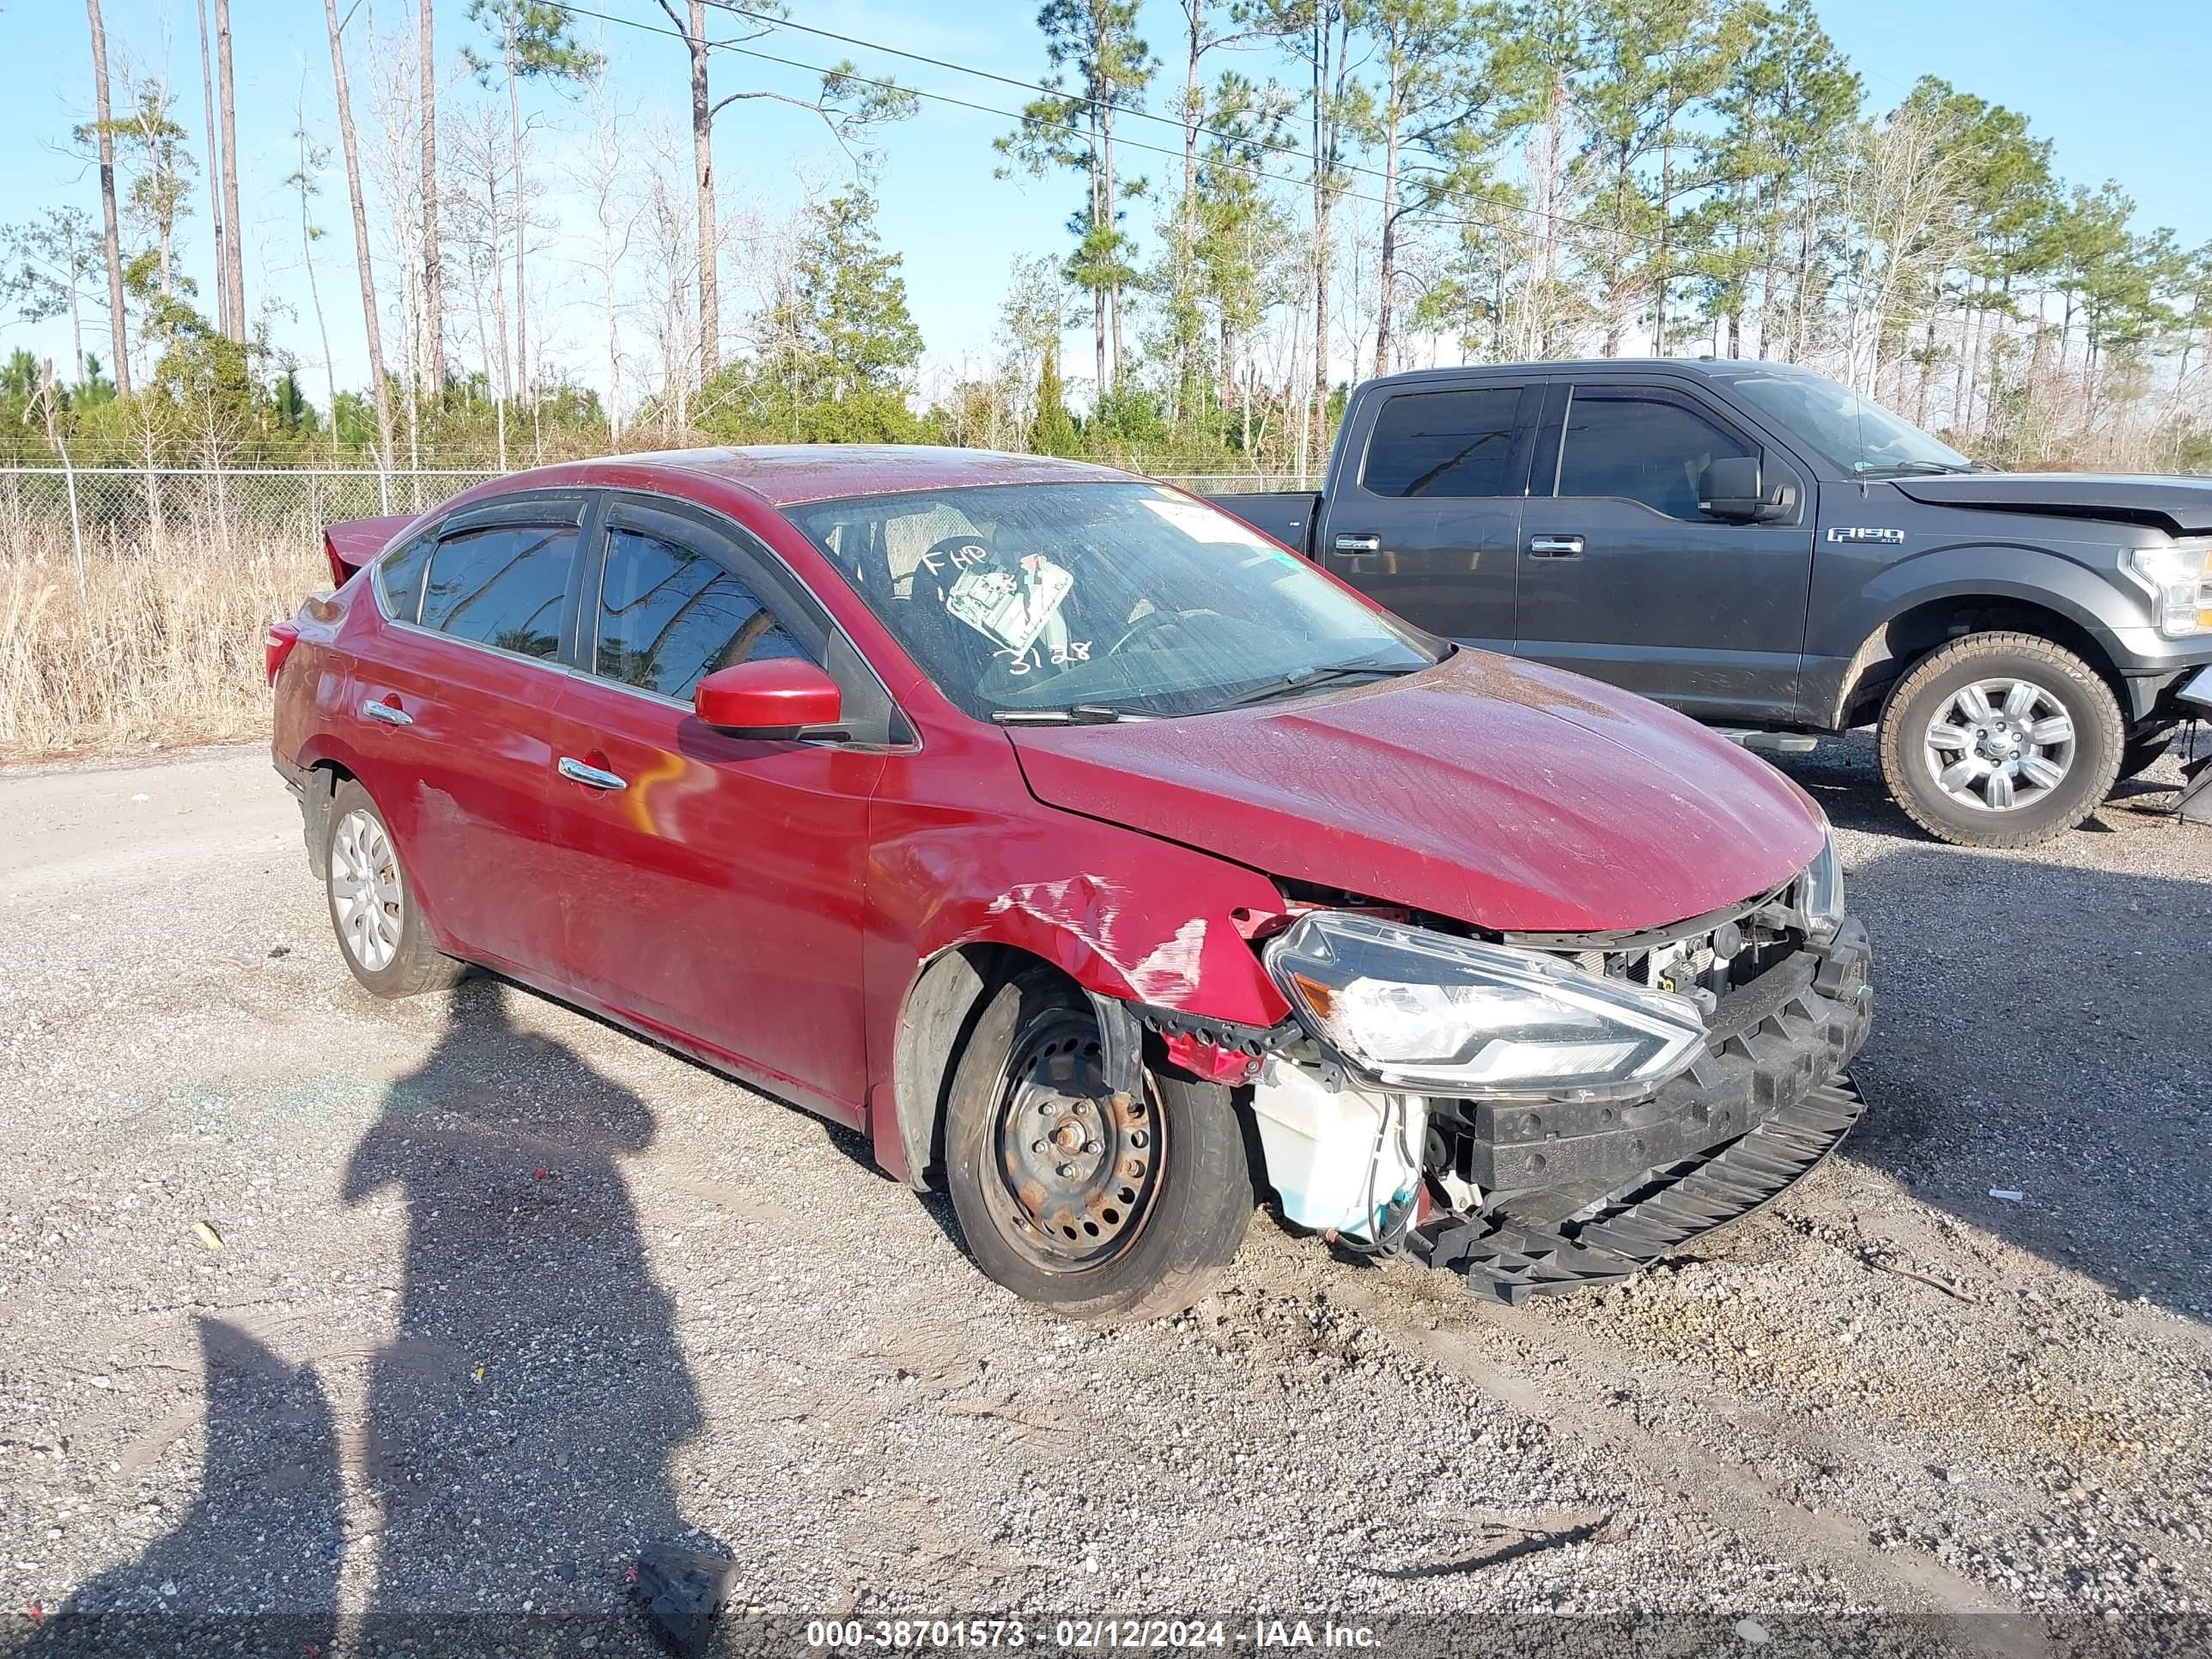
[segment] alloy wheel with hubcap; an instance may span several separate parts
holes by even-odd
[[[341,777],[333,782],[324,848],[329,912],[348,968],[364,988],[379,997],[397,998],[450,988],[465,975],[467,964],[440,951],[394,836],[368,792],[356,780]]]
[[[384,826],[370,813],[356,807],[337,819],[331,839],[330,887],[333,915],[343,945],[362,969],[373,975],[388,968],[398,949],[404,920],[404,899],[396,856]]]
[[[1954,691],[1927,725],[1923,739],[1926,763],[1947,796],[1971,808],[2003,812],[2032,807],[2061,786],[2073,766],[2075,747],[2074,720],[2051,690],[2027,678],[1993,678],[1973,681]]]
[[[1966,634],[1936,648],[1913,664],[1892,687],[1877,722],[1877,750],[1885,781],[1899,807],[1928,833],[1954,844],[2023,848],[2082,823],[2110,794],[2120,767],[2125,738],[2118,701],[2108,680],[2080,654],[2047,638],[2013,631]]]

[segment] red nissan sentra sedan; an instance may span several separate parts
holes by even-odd
[[[969,451],[817,447],[690,451],[544,468],[477,488],[423,517],[333,526],[327,543],[338,590],[270,631],[276,765],[296,794],[346,965],[379,996],[434,989],[476,963],[611,1018],[866,1135],[881,1165],[918,1187],[944,1182],[977,1264],[1016,1294],[1084,1316],[1155,1315],[1183,1308],[1235,1255],[1260,1188],[1295,1223],[1360,1251],[1409,1255],[1503,1298],[1619,1278],[1774,1196],[1833,1148],[1863,1109],[1844,1070],[1865,1038],[1871,1006],[1865,930],[1845,914],[1837,854],[1819,807],[1775,769],[1653,703],[1568,674],[1453,646],[1396,621],[1279,544],[1189,495],[1105,467]]]

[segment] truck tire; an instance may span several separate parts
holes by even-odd
[[[2121,763],[2125,736],[2116,697],[2104,679],[2078,655],[2039,635],[1997,632],[1963,636],[1931,653],[1898,681],[1884,706],[1877,731],[1884,779],[1901,809],[1931,836],[1955,845],[2018,848],[2044,842],[2081,823],[2112,793]]]
[[[345,964],[362,987],[380,998],[394,999],[451,988],[466,974],[466,964],[438,951],[388,827],[369,794],[357,781],[340,780],[329,806],[325,846],[326,894],[330,913]]]
[[[1097,1021],[1086,994],[1060,973],[1042,965],[1018,973],[992,994],[956,1066],[945,1124],[946,1182],[966,1246],[983,1273],[1018,1297],[1079,1319],[1126,1322],[1175,1315],[1191,1306],[1236,1255],[1255,1206],[1244,1141],[1228,1089],[1147,1071],[1139,1097],[1111,1097],[1103,1079]]]

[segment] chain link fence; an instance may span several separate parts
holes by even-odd
[[[499,474],[495,468],[418,470],[0,467],[0,758],[253,735],[267,728],[261,646],[268,621],[290,615],[304,594],[329,584],[320,533],[333,520],[423,511]],[[1283,475],[1183,476],[1165,480],[1205,493],[1310,488],[1310,481]]]
[[[316,544],[324,526],[335,520],[391,514],[417,514],[497,474],[494,468],[437,470],[93,468],[47,466],[0,468],[0,557],[49,557],[64,547],[75,561],[124,556],[182,540],[216,553],[284,538]],[[1209,474],[1167,477],[1163,480],[1206,494],[1317,488],[1316,481],[1286,474]]]

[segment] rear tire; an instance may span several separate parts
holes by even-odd
[[[992,993],[956,1067],[945,1126],[947,1183],[966,1245],[983,1273],[1017,1296],[1079,1319],[1129,1322],[1174,1315],[1189,1307],[1236,1256],[1254,1206],[1243,1136],[1226,1088],[1147,1071],[1141,1098],[1115,1100],[1099,1074],[1099,1031],[1086,994],[1060,974],[1041,966],[1023,971]]]
[[[326,899],[343,960],[362,987],[380,998],[393,999],[448,988],[465,975],[466,964],[438,951],[391,833],[370,795],[356,781],[341,780],[334,792],[327,820]]]
[[[2014,633],[1985,633],[1957,639],[1929,654],[1893,686],[1878,723],[1879,753],[1885,780],[1899,806],[1929,835],[1956,845],[2015,849],[2039,843],[2081,823],[2112,792],[2121,763],[2124,736],[2118,701],[2105,680],[2078,655],[2042,637]]]

